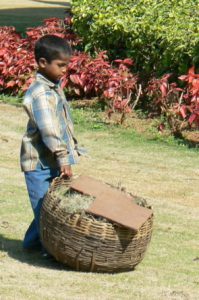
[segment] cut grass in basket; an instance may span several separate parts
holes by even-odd
[[[87,195],[85,195],[74,190],[69,187],[68,188],[64,185],[60,185],[54,192],[55,196],[61,200],[60,205],[60,206],[66,213],[71,214],[79,213],[80,214],[84,214],[85,212],[94,201],[95,197]],[[125,192],[132,197],[132,202],[144,207],[151,208],[151,206],[147,204],[147,201],[141,197],[132,195],[131,193],[127,193],[126,191],[122,191]],[[104,218],[95,215],[95,219],[100,220],[102,219],[105,220]],[[111,186],[113,187],[121,190],[119,187]]]
[[[60,205],[65,212],[72,214],[78,213],[82,213],[92,204],[95,199],[95,197],[90,196],[79,193],[74,190],[69,188],[67,190],[66,186],[59,186],[54,193],[56,197],[57,197],[61,200]]]

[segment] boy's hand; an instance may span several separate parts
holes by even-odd
[[[60,168],[61,175],[60,173],[61,177],[72,177],[73,173],[72,175],[72,169],[70,165],[65,165]]]

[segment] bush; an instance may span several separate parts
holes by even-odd
[[[94,50],[96,46],[101,50],[108,50],[108,52],[114,59],[118,57],[122,58],[127,57],[132,57],[138,70],[142,70],[148,73],[152,72],[157,75],[161,75],[165,72],[175,72],[179,74],[185,73],[191,64],[199,65],[199,22],[198,13],[199,5],[197,1],[193,0],[185,0],[181,1],[175,0],[125,0],[121,1],[117,0],[108,0],[104,1],[98,0],[73,0],[73,16],[74,27],[76,31],[84,40],[86,50]]]
[[[62,20],[57,18],[45,19],[43,26],[32,28],[28,28],[26,32],[26,38],[22,38],[21,35],[17,33],[14,27],[0,27],[0,92],[16,95],[21,93],[25,91],[28,87],[32,81],[34,77],[34,73],[37,68],[35,63],[33,51],[34,47],[35,41],[42,36],[48,34],[54,34],[67,39],[72,45],[76,45],[81,41],[72,31],[70,27],[71,19],[69,18]]]
[[[129,71],[129,67],[134,63],[129,59],[115,61],[116,66],[114,68],[107,59],[105,52],[101,52],[94,58],[85,53],[75,52],[69,64],[67,72],[62,84],[63,88],[67,88],[71,96],[77,96],[81,98],[85,96],[89,97],[98,96],[102,101],[108,105],[110,114],[115,110],[124,113],[130,111],[130,104],[137,99],[136,95],[137,87],[137,77]],[[29,28],[26,32],[26,38],[22,38],[16,31],[14,27],[0,27],[0,80],[0,91],[6,93],[14,95],[24,93],[34,79],[34,74],[37,68],[35,63],[33,51],[35,42],[37,39],[46,34],[55,34],[66,39],[74,46],[80,43],[81,39],[71,31],[71,18],[69,17],[64,20],[53,18],[44,20],[43,26],[33,28]]]
[[[77,52],[71,59],[68,66],[67,73],[63,81],[63,87],[66,87],[70,96],[74,95],[81,98],[86,97],[88,98],[97,96],[102,103],[107,105],[109,109],[109,115],[116,111],[124,114],[131,111],[131,107],[135,107],[139,99],[140,91],[137,82],[138,79],[136,75],[129,71],[129,67],[133,65],[133,61],[129,59],[119,60],[115,60],[112,64],[109,62],[105,52],[101,52],[94,58],[87,53]]]
[[[165,74],[161,79],[153,78],[147,83],[143,81],[143,77],[139,77],[130,70],[134,62],[131,58],[122,59],[117,59],[111,62],[106,55],[106,51],[100,52],[93,57],[89,53],[75,51],[69,63],[67,71],[62,82],[62,87],[66,89],[71,97],[86,98],[97,97],[104,104],[108,105],[108,115],[111,116],[114,111],[121,113],[121,122],[124,120],[125,114],[134,109],[140,99],[141,106],[144,102],[143,98],[147,99],[148,108],[151,116],[157,115],[161,115],[166,118],[174,134],[180,135],[184,126],[188,127],[199,128],[199,74],[196,73],[194,67],[190,68],[187,75],[180,76],[179,79],[184,82],[184,88],[178,86],[176,82],[171,82],[171,74]],[[71,17],[64,20],[54,18],[45,20],[43,26],[28,29],[26,38],[23,38],[16,32],[14,27],[0,27],[0,92],[14,95],[22,93],[26,90],[32,81],[36,70],[36,65],[34,61],[33,49],[36,40],[41,36],[47,34],[55,34],[67,39],[72,45],[76,45],[80,43],[80,38],[72,32],[71,24]]]
[[[165,74],[162,78],[158,79],[154,78],[150,80],[145,92],[150,100],[149,105],[150,116],[157,115],[161,115],[166,118],[167,122],[170,126],[171,130],[174,135],[182,137],[182,131],[185,129],[189,129],[192,127],[196,129],[199,128],[199,74],[196,74],[193,66],[189,70],[187,75],[183,75],[178,78],[185,83],[184,88],[180,88],[175,82],[169,82],[172,74]]]

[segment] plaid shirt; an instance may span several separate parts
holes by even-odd
[[[35,170],[39,162],[44,168],[54,168],[66,165],[71,165],[77,163],[79,152],[78,154],[77,142],[74,136],[73,127],[69,106],[65,98],[65,96],[59,84],[55,84],[40,74],[38,73],[36,77],[36,81],[32,84],[26,93],[23,103],[24,108],[29,118],[26,132],[22,140],[20,159],[21,167],[22,171],[28,171]]]

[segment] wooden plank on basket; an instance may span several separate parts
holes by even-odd
[[[77,178],[73,180],[71,184],[71,188],[81,193],[92,196],[96,198],[94,201],[86,211],[95,215],[104,217],[109,220],[124,226],[133,230],[137,232],[141,226],[145,223],[152,214],[151,210],[138,205],[133,202],[133,198],[123,192],[104,183],[91,177],[82,175]]]

